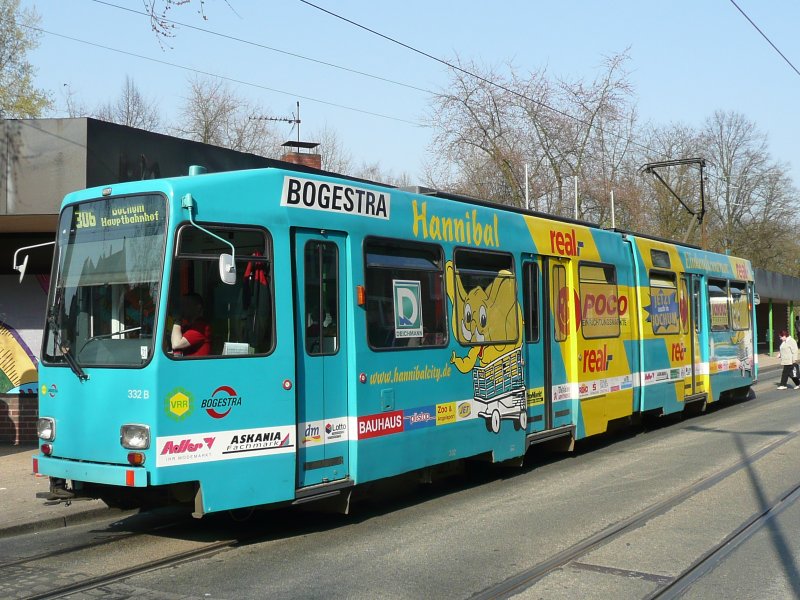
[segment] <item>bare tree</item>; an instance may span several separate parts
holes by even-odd
[[[346,150],[335,129],[325,125],[320,129],[310,133],[310,139],[319,143],[319,149],[321,156],[321,168],[328,171],[345,174],[352,174],[353,166],[353,159],[351,153]]]
[[[763,242],[778,232],[794,232],[797,228],[796,208],[800,199],[798,191],[791,183],[787,166],[772,159],[769,152],[767,135],[757,129],[756,124],[739,113],[718,111],[706,120],[701,136],[714,169],[708,183],[708,199],[710,223],[709,248],[719,251],[727,251],[750,258],[755,265],[787,273],[797,274],[798,266],[795,258],[797,252],[787,253],[783,245]]]
[[[754,123],[739,113],[716,111],[699,130],[678,124],[652,129],[645,143],[651,152],[642,154],[642,162],[670,158],[700,157],[706,159],[704,237],[697,228],[687,241],[702,245],[711,250],[749,258],[755,266],[790,274],[798,274],[798,268],[795,258],[800,248],[793,236],[784,236],[781,244],[764,243],[777,232],[794,231],[798,226],[794,211],[800,198],[788,175],[788,168],[770,157],[767,138]],[[693,218],[660,182],[650,178],[643,188],[641,213],[652,226],[651,233],[673,239],[683,240]],[[700,209],[699,174],[696,165],[682,165],[659,171],[661,175],[678,196],[696,212]]]
[[[0,0],[0,118],[28,118],[39,117],[51,104],[51,99],[47,93],[36,88],[33,83],[35,71],[27,57],[29,52],[37,47],[39,34],[32,27],[39,22],[39,15],[32,9],[20,10],[20,0]]]
[[[525,164],[529,165],[528,181],[533,208],[557,214],[572,214],[573,177],[578,176],[585,191],[578,216],[600,220],[607,219],[609,193],[613,181],[625,170],[629,170],[629,147],[636,120],[631,90],[624,67],[628,55],[622,54],[606,60],[599,76],[592,82],[553,79],[543,70],[521,75],[509,64],[507,77],[471,63],[452,70],[450,83],[435,99],[429,122],[434,129],[434,161],[447,160],[455,165],[457,191],[519,206],[525,202]],[[428,172],[442,171],[433,166]]]
[[[150,131],[158,131],[160,127],[160,115],[157,103],[149,100],[144,97],[130,77],[126,76],[121,93],[117,99],[98,106],[94,114],[96,118],[106,121]]]
[[[429,182],[435,186],[518,206],[523,202],[524,181],[520,178],[521,134],[520,114],[514,103],[513,81],[500,75],[497,70],[457,61],[459,68],[451,71],[451,80],[435,98],[429,121],[435,132],[430,146],[433,164],[428,168],[429,173],[448,171],[441,163],[451,163],[455,176],[446,182]],[[467,72],[479,73],[479,77],[470,76]]]
[[[166,44],[166,40],[175,36],[176,24],[170,17],[173,8],[185,8],[194,7],[196,13],[203,20],[207,20],[207,16],[205,10],[206,5],[205,0],[142,0],[145,10],[150,17],[151,29],[156,35],[160,45],[164,48]],[[233,8],[228,0],[224,1],[232,12]]]
[[[189,94],[184,100],[178,125],[170,131],[176,135],[201,142],[268,157],[276,157],[280,155],[281,138],[275,133],[271,121],[259,118],[270,114],[267,108],[252,104],[245,99],[235,94],[223,80],[198,77],[190,81]]]
[[[81,100],[68,83],[63,84],[62,92],[64,99],[64,103],[66,111],[68,117],[74,118],[90,116],[91,112],[87,105]]]
[[[385,170],[379,162],[373,162],[371,163],[363,162],[360,167],[355,170],[353,175],[364,179],[398,187],[407,187],[411,185],[411,178],[406,172],[396,175],[391,171]]]

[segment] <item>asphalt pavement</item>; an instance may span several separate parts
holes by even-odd
[[[35,475],[32,471],[32,459],[38,452],[37,447],[30,445],[22,446],[0,445],[0,538],[36,532],[64,527],[117,513],[121,515],[131,513],[108,508],[101,500],[75,501],[68,506],[63,503],[48,506],[45,501],[36,497],[37,492],[49,492],[49,479],[45,476]],[[765,382],[769,378],[775,378],[777,383],[779,364],[778,358],[761,353],[758,357],[760,380]]]

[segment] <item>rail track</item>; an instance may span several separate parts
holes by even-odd
[[[793,430],[734,463],[695,482],[676,493],[578,542],[546,560],[472,596],[472,600],[496,600],[510,598],[532,587],[550,573],[572,564],[583,567],[579,560],[591,552],[641,527],[656,517],[663,515],[699,493],[711,488],[798,437],[800,431]],[[658,586],[647,598],[675,598],[684,593],[689,586],[711,570],[736,548],[800,498],[800,481],[786,489],[765,507],[752,514],[723,540],[711,548],[675,577],[652,576],[648,579]]]

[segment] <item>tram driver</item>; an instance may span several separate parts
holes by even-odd
[[[206,356],[210,354],[211,348],[211,327],[203,316],[203,299],[198,293],[189,293],[182,296],[180,304],[180,318],[175,320],[171,334],[171,344],[174,356]]]

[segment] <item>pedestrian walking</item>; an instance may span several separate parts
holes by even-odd
[[[800,389],[800,378],[797,371],[798,365],[798,346],[796,341],[789,334],[787,330],[782,330],[779,335],[781,342],[779,349],[780,363],[783,368],[780,383],[777,389],[787,389],[788,378],[791,378],[794,383],[794,389]]]

